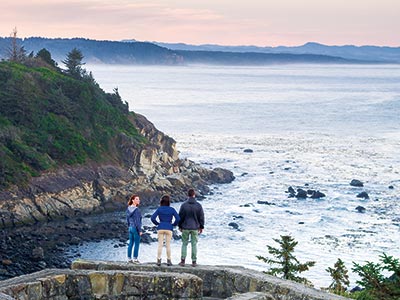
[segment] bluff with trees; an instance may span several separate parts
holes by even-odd
[[[36,54],[24,55],[16,61],[0,61],[0,228],[35,223],[40,221],[123,208],[126,204],[126,197],[133,192],[142,194],[142,205],[156,204],[163,193],[171,194],[175,200],[184,200],[188,187],[194,187],[202,194],[206,194],[210,183],[225,183],[234,180],[232,172],[216,168],[212,170],[202,168],[193,162],[179,158],[174,140],[156,129],[146,118],[129,110],[128,104],[121,99],[117,89],[112,93],[105,93],[96,82],[92,75],[84,70],[83,53],[74,47],[63,61],[66,66],[64,70],[60,69],[48,50],[42,49]]]

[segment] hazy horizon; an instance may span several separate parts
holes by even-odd
[[[228,45],[252,45],[261,47],[292,46],[302,45],[308,42],[315,42],[327,45],[367,45],[400,47],[400,33],[395,29],[400,27],[400,19],[397,12],[400,11],[400,2],[392,0],[355,0],[350,2],[342,0],[306,0],[302,1],[286,0],[277,1],[249,0],[228,1],[224,0],[215,1],[207,0],[201,1],[189,0],[185,1],[139,0],[132,1],[124,0],[107,1],[99,0],[22,0],[17,2],[5,1],[0,2],[0,11],[7,12],[0,20],[0,36],[8,37],[15,26],[18,30],[18,36],[22,38],[36,36],[51,38],[66,38],[81,37],[90,39],[118,41],[128,39],[169,43],[183,43],[197,45],[209,44]]]

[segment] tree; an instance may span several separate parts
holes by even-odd
[[[26,57],[26,51],[22,45],[21,47],[18,43],[17,34],[17,29],[16,26],[10,36],[11,44],[7,50],[7,54],[8,58],[9,61],[18,62],[20,62],[19,63],[24,61]]]
[[[309,270],[309,268],[315,265],[315,261],[304,262],[306,263],[300,263],[296,257],[293,254],[295,246],[298,244],[291,236],[284,236],[280,235],[281,239],[272,239],[276,242],[280,244],[280,248],[275,248],[267,245],[269,253],[275,257],[275,259],[272,259],[261,256],[255,256],[260,260],[268,264],[273,265],[278,265],[278,267],[273,267],[264,273],[276,276],[282,274],[282,278],[306,284],[312,286],[312,283],[305,278],[297,276],[297,273],[300,273]]]
[[[354,267],[351,269],[356,273],[362,278],[356,282],[360,285],[365,288],[364,289],[357,298],[361,300],[367,299],[384,300],[396,300],[400,299],[400,263],[399,259],[396,259],[383,253],[380,257],[380,263],[366,262],[365,266],[353,262]],[[382,273],[382,271],[391,273],[391,277],[386,277]]]
[[[336,294],[342,295],[347,289],[350,283],[349,280],[348,271],[344,264],[344,263],[339,257],[336,263],[335,263],[333,268],[327,268],[326,270],[330,275],[332,277],[333,281],[329,287],[328,288],[328,289]]]
[[[66,73],[70,75],[75,78],[83,78],[81,77],[85,74],[85,70],[81,67],[85,64],[82,61],[84,57],[82,53],[79,49],[75,48],[73,48],[67,55],[66,59],[62,61],[65,65],[67,69],[66,68]]]
[[[57,63],[52,59],[51,54],[47,49],[43,48],[44,49],[39,50],[35,57],[38,59],[40,59],[44,62],[48,64],[48,65],[52,67],[57,68]]]

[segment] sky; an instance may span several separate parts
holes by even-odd
[[[126,39],[175,43],[201,44],[275,46],[295,46],[310,42],[316,42],[328,45],[355,45],[400,46],[400,0],[170,0],[108,0],[0,0],[0,37],[9,37],[15,27],[20,38],[30,37],[67,38],[79,37],[91,39],[116,41]]]

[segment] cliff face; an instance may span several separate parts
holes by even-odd
[[[129,195],[136,193],[141,196],[142,205],[157,205],[162,194],[169,193],[174,201],[184,200],[187,189],[192,187],[198,190],[199,195],[203,195],[209,192],[208,185],[214,183],[228,183],[234,179],[232,172],[218,168],[213,170],[205,169],[191,161],[179,158],[175,141],[158,130],[143,115],[130,116],[132,122],[138,130],[148,141],[143,147],[138,147],[131,138],[122,133],[115,137],[112,147],[118,160],[111,160],[107,163],[90,163],[83,165],[65,167],[59,170],[45,173],[38,177],[33,177],[25,188],[14,188],[0,192],[0,228],[22,225],[61,218],[65,218],[125,208]]]

